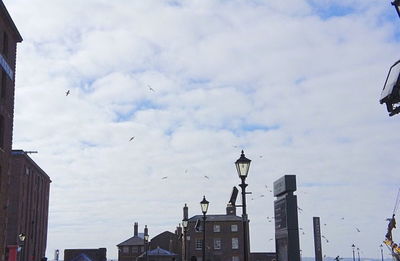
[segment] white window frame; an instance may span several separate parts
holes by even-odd
[[[213,227],[213,232],[217,232],[215,233],[221,232],[221,226],[218,224],[214,224]]]
[[[231,227],[231,232],[238,232],[238,225],[236,224],[232,224]]]
[[[220,238],[214,238],[214,240],[213,245],[215,250],[221,250],[222,248],[222,242]]]
[[[196,240],[195,238],[195,250],[202,250],[203,244],[203,239],[201,239],[197,238]]]
[[[237,237],[233,237],[232,240],[232,249],[239,249],[239,239]]]

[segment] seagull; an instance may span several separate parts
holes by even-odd
[[[259,158],[263,158],[263,155],[260,155]]]
[[[209,177],[205,175],[204,178],[209,179]]]
[[[165,176],[163,177],[161,178],[163,179],[167,179],[169,177]]]
[[[189,170],[185,169],[185,174],[189,172],[187,171]]]
[[[136,136],[132,136],[129,140],[130,141],[132,141],[135,137]]]
[[[156,92],[155,91],[150,85],[147,85],[150,91]]]
[[[70,90],[67,90],[66,95],[67,97],[70,93]]]
[[[301,212],[303,211],[304,210],[299,207],[297,207],[300,212]]]
[[[326,223],[324,223],[324,226],[326,226]]]
[[[357,228],[356,227],[357,232],[359,232],[361,231]]]
[[[273,239],[274,238],[270,238],[269,241],[272,241]]]

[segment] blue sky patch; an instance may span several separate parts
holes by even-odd
[[[349,15],[355,13],[355,9],[354,8],[350,6],[346,6],[335,3],[329,4],[323,4],[312,1],[309,2],[309,3],[315,13],[324,20],[326,20],[333,17],[340,17]]]

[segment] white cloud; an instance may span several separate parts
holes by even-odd
[[[199,202],[204,194],[211,203],[210,213],[223,213],[233,186],[239,183],[233,163],[237,159],[242,148],[253,161],[248,182],[254,197],[265,193],[265,197],[248,198],[253,251],[273,251],[273,224],[265,219],[273,214],[273,197],[265,187],[284,174],[297,174],[299,205],[304,211],[298,216],[306,234],[301,236],[302,256],[313,256],[312,216],[321,216],[321,222],[327,224],[323,231],[330,242],[322,247],[328,256],[351,256],[351,244],[355,242],[362,250],[364,256],[379,257],[379,246],[386,229],[385,218],[391,214],[397,188],[399,167],[395,163],[396,149],[399,145],[397,117],[389,118],[378,100],[387,71],[394,61],[399,47],[396,15],[390,4],[377,1],[298,1],[265,3],[260,1],[178,1],[174,4],[160,1],[77,1],[17,0],[4,1],[24,39],[18,47],[15,111],[14,148],[40,151],[32,158],[52,177],[47,255],[51,258],[54,249],[93,247],[107,247],[109,259],[117,256],[116,245],[131,236],[133,221],[138,221],[141,229],[148,224],[152,237],[165,230],[173,231],[181,219],[183,203],[188,203],[190,215],[200,214]],[[327,7],[341,5],[352,10],[342,15],[323,17],[336,11]],[[363,232],[355,232],[355,225]]]

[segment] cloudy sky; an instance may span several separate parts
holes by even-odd
[[[133,235],[133,222],[138,222],[140,231],[148,224],[150,237],[167,230],[173,231],[182,218],[182,207],[187,202],[190,216],[200,214],[200,202],[204,194],[210,202],[209,214],[223,214],[233,186],[239,183],[234,164],[242,148],[252,161],[248,180],[248,190],[253,192],[248,198],[252,251],[274,251],[274,225],[266,218],[273,215],[273,197],[269,190],[275,180],[286,174],[297,175],[300,225],[305,233],[300,235],[303,256],[313,256],[312,216],[321,216],[322,233],[330,242],[323,241],[323,252],[328,256],[352,256],[351,243],[360,247],[362,257],[380,257],[379,246],[388,227],[385,219],[391,215],[400,181],[397,157],[400,144],[399,116],[389,117],[379,98],[388,69],[400,56],[400,20],[389,1],[367,0],[293,0],[289,1],[233,0],[108,1],[102,0],[3,0],[24,39],[18,46],[13,148],[40,151],[31,156],[52,178],[50,201],[47,256],[53,260],[55,249],[107,247],[108,258],[117,258],[116,245]],[[400,238],[397,230],[393,238]]]

